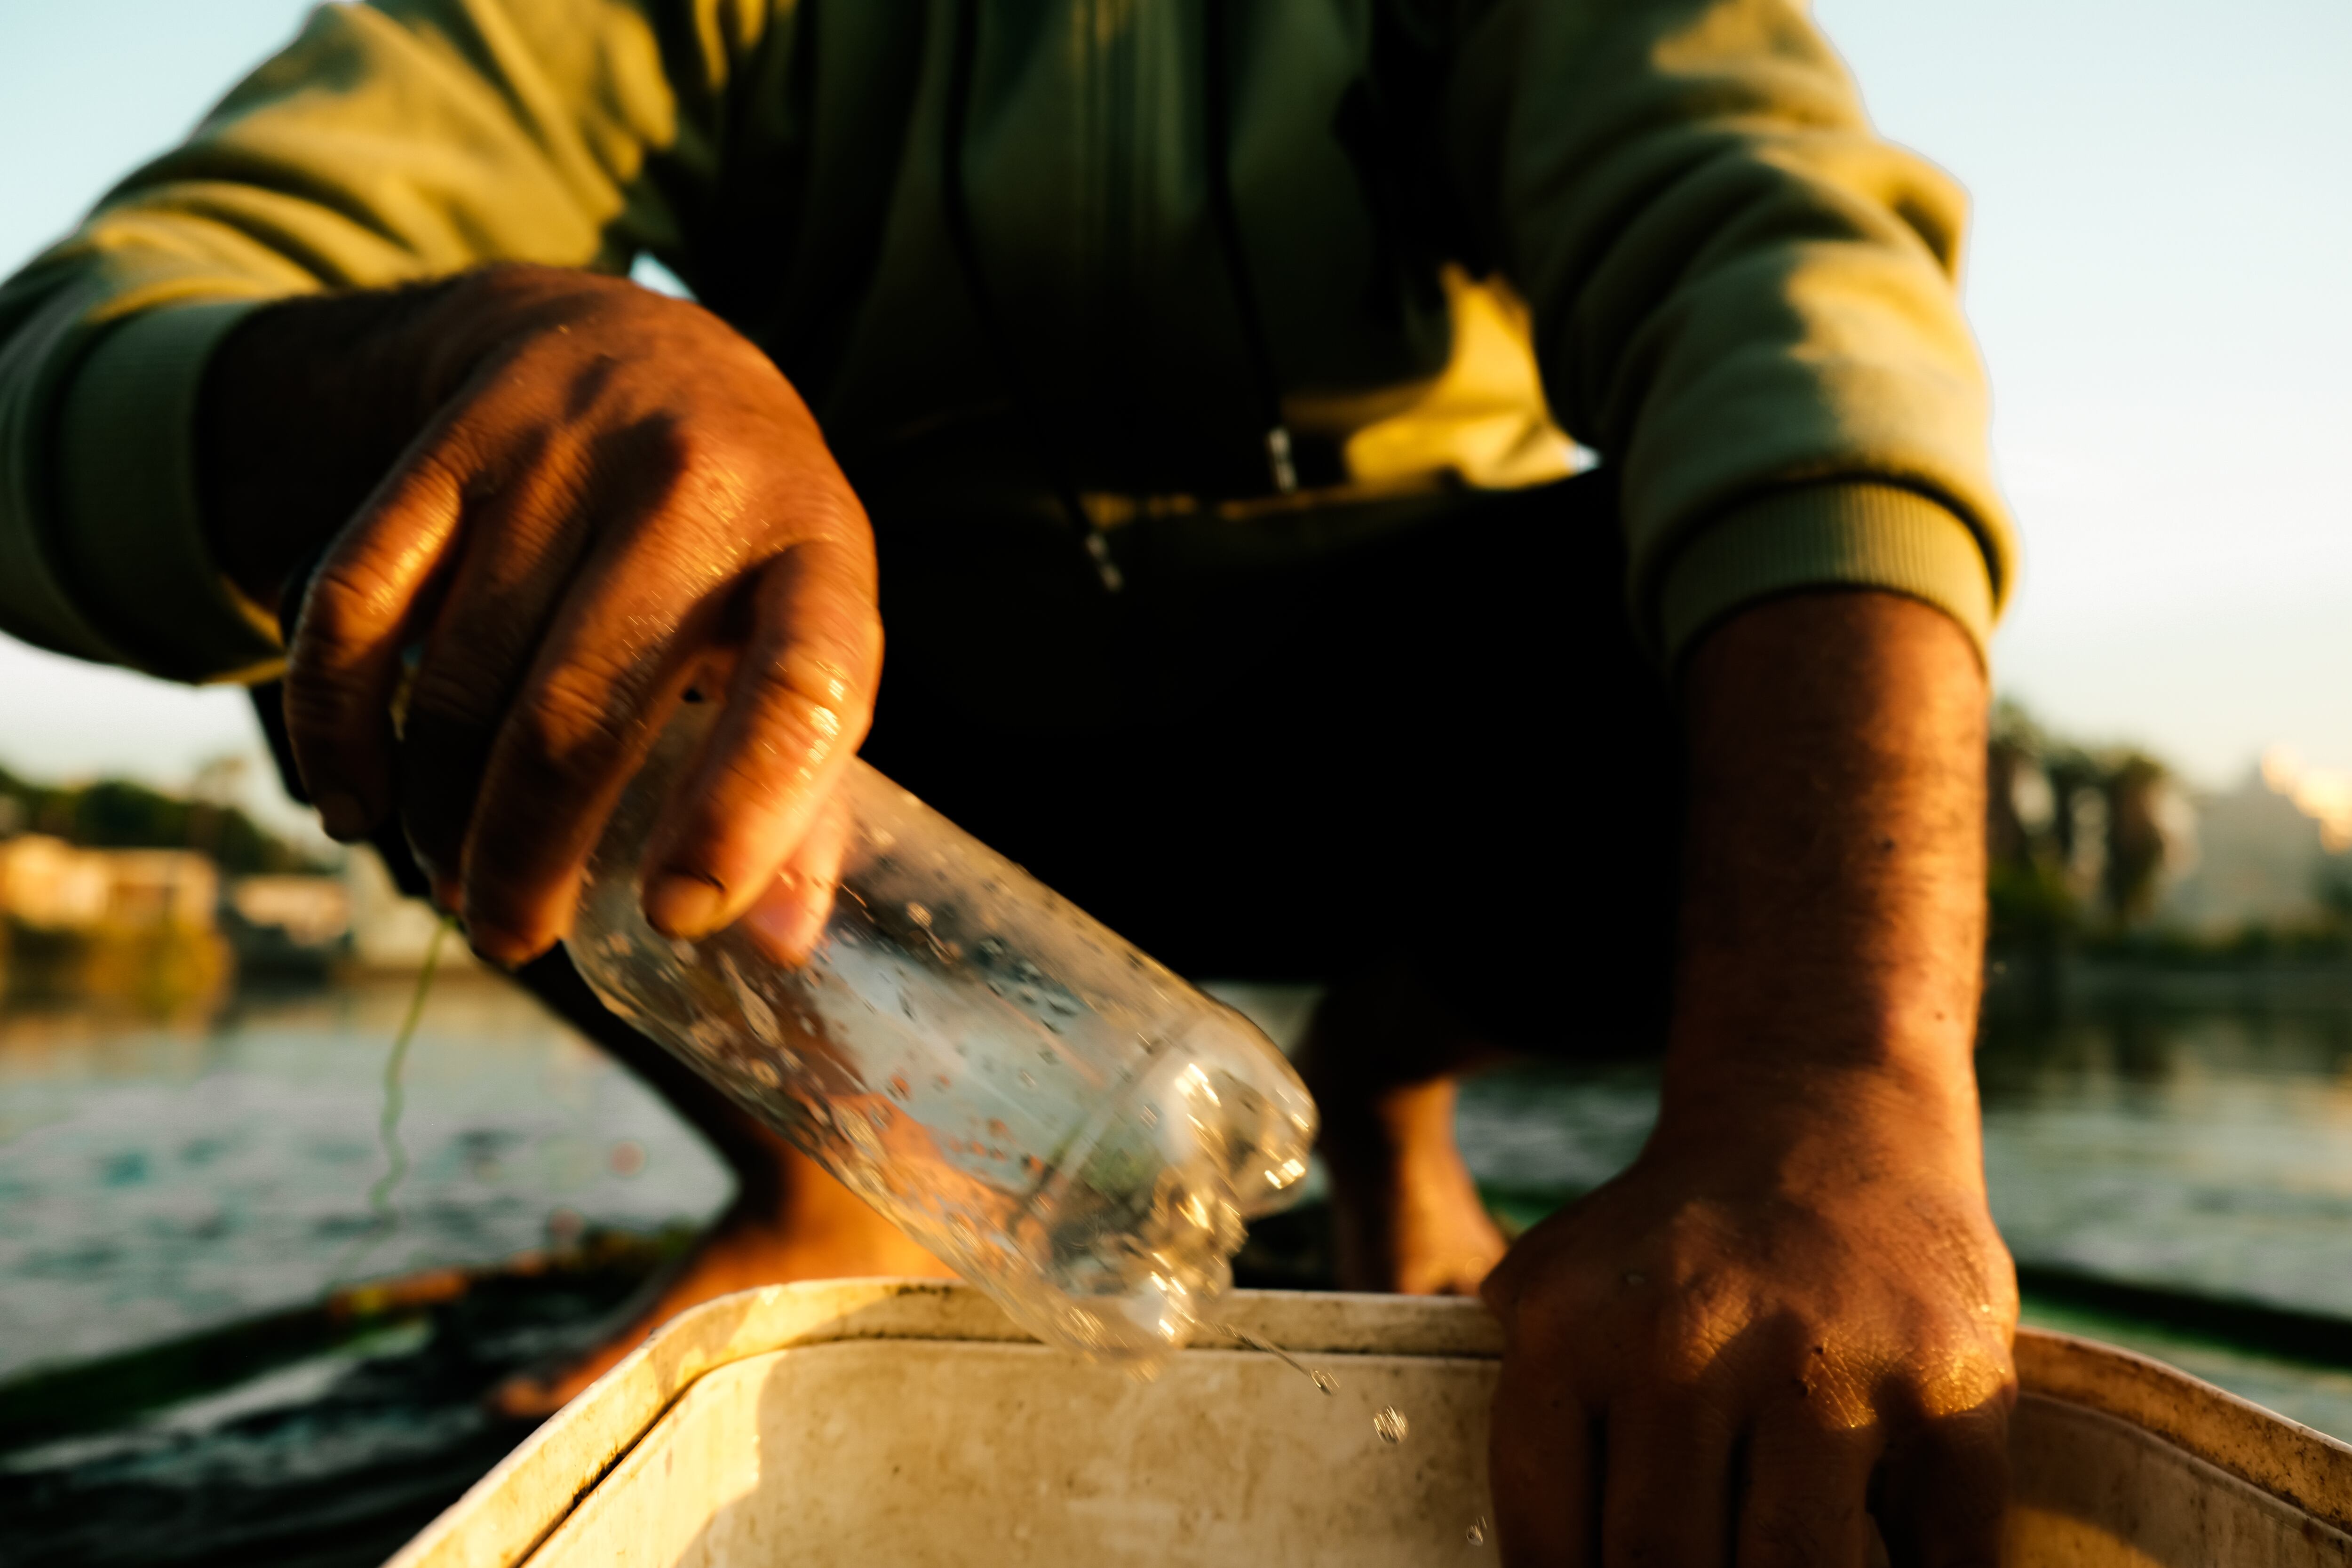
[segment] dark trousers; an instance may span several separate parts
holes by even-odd
[[[1527,491],[1474,492],[1383,512],[1232,523],[1185,517],[1129,523],[1112,533],[1126,587],[1105,593],[1057,518],[1021,523],[878,519],[887,658],[867,760],[1165,963],[1195,977],[1336,983],[1404,965],[1475,1032],[1513,1048],[1572,1057],[1649,1052],[1662,1042],[1672,961],[1682,816],[1678,732],[1665,686],[1629,635],[1613,489],[1604,471]],[[517,978],[665,1095],[741,1165],[762,1140],[712,1089],[598,1005],[559,949]],[[274,686],[255,694],[289,787],[297,790]],[[424,890],[395,831],[377,845],[405,890]]]
[[[1654,1049],[1662,1033],[1678,894],[1682,806],[1678,730],[1666,686],[1630,636],[1612,483],[1599,472],[1527,491],[1463,493],[1403,522],[1363,528],[1357,542],[1285,559],[1279,540],[1256,552],[1213,535],[1268,525],[1176,521],[1112,531],[1127,587],[1108,595],[1077,562],[1065,528],[1018,538],[962,527],[878,527],[888,654],[867,760],[1165,963],[1192,976],[1331,982],[1389,964],[1409,965],[1468,1023],[1501,1044],[1552,1053]]]

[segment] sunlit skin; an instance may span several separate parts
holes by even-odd
[[[2016,1306],[2013,1268],[1987,1213],[1971,1057],[1982,936],[1985,682],[1969,640],[1941,614],[1890,595],[1801,595],[1748,610],[1699,646],[1683,685],[1692,785],[1681,958],[1659,1126],[1632,1169],[1526,1235],[1486,1284],[1509,1343],[1493,1421],[1496,1525],[1510,1563],[1858,1564],[1866,1560],[1868,1495],[1897,1563],[1991,1563],[1997,1557]]]
[[[1751,607],[1706,637],[1680,672],[1692,782],[1682,961],[1659,1129],[1633,1169],[1504,1250],[1453,1145],[1450,1069],[1486,1053],[1406,979],[1376,980],[1328,996],[1309,1030],[1307,1064],[1326,1112],[1345,1275],[1359,1287],[1485,1292],[1509,1336],[1494,1425],[1496,1540],[1512,1564],[1861,1564],[1873,1506],[1899,1563],[1990,1563],[2002,1494],[2013,1275],[1986,1213],[1969,1058],[1981,934],[1985,679],[1967,636],[1937,610],[1885,594],[1814,592]],[[646,913],[669,933],[695,936],[743,915],[787,958],[806,950],[840,846],[822,807],[867,727],[882,653],[871,532],[805,407],[766,357],[698,308],[587,275],[509,267],[408,293],[294,301],[257,312],[215,357],[199,437],[208,512],[230,574],[263,604],[331,537],[291,646],[287,711],[304,781],[337,836],[355,838],[397,814],[485,956],[513,963],[560,939],[601,819],[683,689],[702,683],[726,695],[710,742],[654,833]],[[665,1316],[729,1288],[834,1273],[940,1271],[936,1263],[777,1141],[721,1221],[635,1326],[563,1374],[503,1392],[510,1409],[546,1409],[576,1391]],[[425,643],[403,739],[386,718],[405,647]]]
[[[236,409],[268,400],[305,337],[345,336],[373,306],[394,342],[370,345],[386,374],[360,408],[308,411],[408,420],[406,448],[340,531],[309,586],[289,650],[285,704],[299,767],[330,833],[356,839],[399,808],[411,838],[484,957],[511,965],[545,950],[563,934],[597,827],[689,681],[719,671],[727,698],[708,751],[656,827],[649,850],[646,913],[669,935],[698,936],[740,916],[796,846],[868,725],[882,653],[870,528],[803,404],[766,356],[705,311],[607,278],[507,267],[404,300],[348,299],[286,308],[236,337],[208,387],[224,552],[232,573],[262,604],[273,603],[315,539],[269,504],[272,461],[317,467],[295,444],[302,411],[244,419]],[[385,719],[407,645],[424,643],[398,745]]]

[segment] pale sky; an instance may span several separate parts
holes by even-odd
[[[2269,746],[2292,745],[2315,764],[2352,768],[2352,503],[2330,458],[2352,445],[2351,120],[2341,102],[2352,68],[2352,6],[2342,0],[2242,0],[2225,8],[2178,0],[1822,0],[1818,15],[1857,71],[1879,126],[1959,176],[1975,199],[1967,297],[1993,371],[1999,465],[2025,531],[2026,574],[1995,647],[2000,684],[2065,731],[2148,746],[2204,784],[2233,781]],[[10,268],[66,227],[110,182],[179,135],[238,74],[290,33],[307,5],[279,0],[0,0],[0,268]],[[43,655],[0,637],[0,763],[46,778],[111,770],[178,784],[206,756],[256,747],[241,694],[175,688]]]

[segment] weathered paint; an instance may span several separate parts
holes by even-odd
[[[543,1426],[388,1564],[393,1568],[687,1568],[751,1562],[796,1566],[887,1562],[900,1568],[997,1562],[1369,1565],[1489,1561],[1468,1531],[1486,1512],[1485,1416],[1501,1345],[1495,1325],[1475,1300],[1237,1291],[1223,1317],[1339,1374],[1330,1398],[1276,1360],[1207,1342],[1148,1386],[1028,1342],[984,1297],[951,1284],[866,1279],[770,1288],[715,1301],[683,1316]],[[2016,1484],[2004,1556],[2012,1566],[2352,1568],[2352,1449],[2149,1361],[2076,1339],[2027,1331],[2018,1340],[2022,1393],[2011,1435]],[[1409,1413],[1412,1436],[1393,1448],[1377,1440],[1370,1418],[1384,1404]]]

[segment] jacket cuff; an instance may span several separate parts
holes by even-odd
[[[1810,485],[1780,492],[1737,508],[1690,540],[1669,565],[1660,590],[1654,624],[1669,668],[1677,668],[1683,657],[1716,625],[1757,601],[1798,591],[1834,587],[1872,588],[1906,595],[1947,612],[1966,630],[1989,668],[1989,639],[1996,614],[1996,589],[1984,548],[1968,526],[1948,508],[1915,491],[1878,482],[1839,482]]]
[[[215,560],[200,511],[194,447],[196,402],[210,354],[257,300],[180,304],[144,311],[111,329],[82,361],[64,400],[58,434],[56,490],[62,525],[57,535],[65,575],[87,616],[139,667],[157,675],[187,681],[250,680],[267,677],[282,656],[276,617],[238,592]]]

